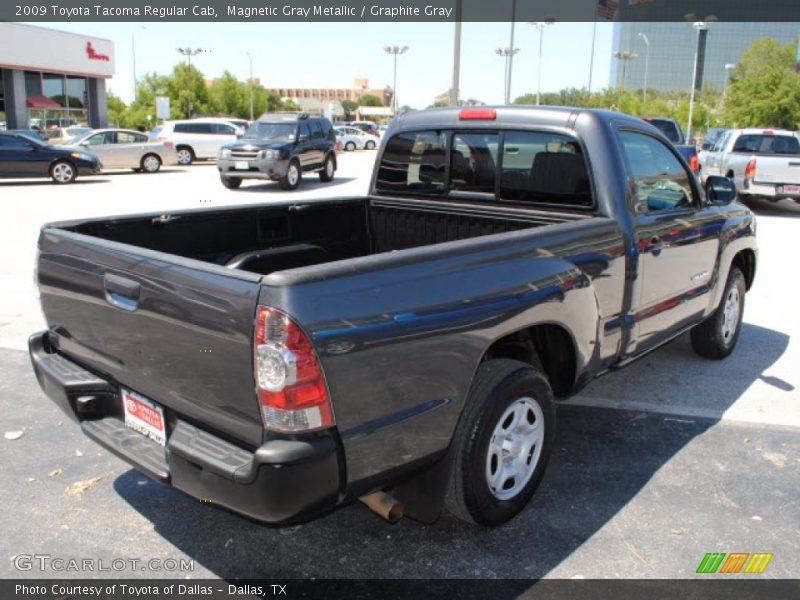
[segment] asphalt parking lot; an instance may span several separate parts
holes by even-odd
[[[340,168],[333,184],[321,184],[316,176],[307,178],[299,192],[283,192],[273,183],[251,183],[234,192],[221,187],[213,164],[169,169],[155,175],[120,173],[81,179],[76,184],[59,188],[46,181],[0,181],[0,245],[5,259],[0,266],[4,292],[0,298],[0,397],[4,432],[22,431],[18,440],[2,439],[0,501],[3,505],[0,577],[78,577],[86,574],[15,569],[14,556],[39,553],[68,558],[192,558],[194,570],[164,573],[130,568],[111,575],[199,577],[373,577],[660,578],[691,577],[706,552],[769,552],[775,554],[763,577],[797,577],[800,560],[800,369],[800,314],[795,310],[800,288],[793,270],[800,205],[756,203],[760,257],[755,286],[747,297],[744,327],[735,353],[723,362],[708,361],[693,355],[686,335],[627,368],[601,378],[560,407],[557,446],[539,493],[524,514],[494,531],[473,528],[447,517],[428,527],[407,519],[390,526],[358,504],[304,525],[278,529],[261,526],[148,480],[85,438],[38,389],[24,349],[27,336],[43,327],[31,275],[39,226],[44,222],[69,218],[363,194],[368,186],[374,151],[340,155]]]

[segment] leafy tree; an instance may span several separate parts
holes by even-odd
[[[128,108],[124,102],[111,91],[109,90],[106,97],[106,101],[108,112],[108,121],[113,126],[122,127],[127,114]]]
[[[350,118],[355,112],[358,108],[358,103],[351,100],[342,100],[341,103],[342,107],[346,114],[346,118]]]
[[[363,96],[359,99],[359,105],[369,107],[380,107],[384,106],[383,100],[374,95],[367,94]]]
[[[782,46],[772,38],[762,38],[754,42],[746,49],[732,73],[731,80],[725,94],[723,114],[727,124],[739,127],[756,126],[768,126],[795,129],[800,121],[800,75],[794,71],[795,62],[794,49],[797,44]]]
[[[225,71],[221,77],[213,82],[208,88],[209,103],[212,112],[222,115],[243,118],[249,118],[250,94],[250,88],[247,83],[238,81],[230,72]]]

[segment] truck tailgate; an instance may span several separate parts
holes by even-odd
[[[785,157],[775,156],[760,156],[755,157],[756,169],[754,180],[755,183],[768,183],[781,184],[800,185],[800,156],[789,156]]]
[[[167,423],[171,412],[199,422],[245,444],[255,446],[262,442],[262,430],[255,392],[252,345],[253,326],[260,276],[55,228],[44,228],[39,241],[38,280],[42,305],[54,349],[96,373],[167,408]]]

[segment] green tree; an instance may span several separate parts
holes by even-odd
[[[340,102],[345,113],[346,118],[350,118],[355,112],[358,108],[358,104],[354,101],[350,100],[344,100]]]
[[[121,127],[126,126],[125,119],[127,118],[128,108],[126,104],[110,90],[109,91],[106,97],[106,101],[108,112],[108,118],[109,124],[115,127]]]
[[[797,44],[782,46],[772,38],[763,38],[753,42],[744,52],[733,72],[725,95],[723,113],[726,125],[739,127],[756,126],[769,126],[796,129],[800,120],[800,75],[794,71],[795,62],[794,49]]]
[[[250,112],[249,108],[250,102],[250,86],[245,82],[241,82],[234,76],[226,70],[221,77],[215,80],[208,88],[209,103],[212,112],[226,116],[233,116],[241,118],[248,118]]]
[[[383,102],[378,96],[368,94],[363,96],[359,100],[359,105],[369,107],[380,107],[385,106]]]

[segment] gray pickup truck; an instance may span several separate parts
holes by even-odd
[[[390,519],[404,512],[420,521],[434,521],[443,509],[464,520],[490,525],[502,523],[524,508],[540,482],[556,435],[555,398],[566,397],[599,375],[626,364],[687,331],[700,356],[722,359],[733,350],[739,334],[746,290],[753,284],[757,257],[754,216],[745,206],[734,203],[735,185],[725,178],[709,177],[704,190],[671,142],[642,120],[610,112],[562,108],[482,107],[413,112],[395,118],[384,137],[368,196],[50,223],[41,229],[37,275],[47,330],[30,337],[30,354],[41,388],[95,441],[150,476],[194,496],[262,521],[277,524],[307,519],[359,498]]]

